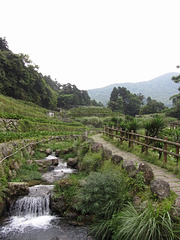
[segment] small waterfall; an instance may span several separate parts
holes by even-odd
[[[13,216],[27,216],[36,217],[40,216],[49,215],[50,213],[49,205],[50,203],[50,193],[52,190],[54,186],[52,185],[35,185],[37,186],[30,187],[29,190],[30,190],[28,196],[26,196],[17,200],[14,204],[11,205],[10,210],[10,215]]]
[[[27,215],[33,217],[41,216],[50,214],[49,203],[49,195],[45,195],[47,196],[37,197],[31,197],[27,196],[17,200],[11,207],[10,210],[10,214],[14,216],[25,216]]]

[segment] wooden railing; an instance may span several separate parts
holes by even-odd
[[[114,137],[119,139],[119,143],[122,144],[124,140],[129,142],[129,147],[133,148],[134,144],[137,144],[142,146],[142,152],[146,151],[145,152],[146,156],[148,153],[148,149],[150,148],[159,152],[159,157],[160,159],[163,152],[163,157],[164,163],[167,163],[167,156],[170,155],[176,157],[176,161],[178,166],[178,161],[180,157],[179,151],[180,147],[180,143],[178,142],[172,142],[167,140],[166,136],[165,139],[160,139],[156,137],[152,137],[139,134],[132,132],[134,131],[128,132],[121,129],[112,127],[104,126],[103,134],[104,134],[111,137],[111,138],[115,138]]]

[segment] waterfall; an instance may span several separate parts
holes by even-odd
[[[45,195],[47,196],[35,197],[33,197],[27,196],[17,200],[11,207],[10,210],[10,214],[14,216],[25,216],[27,215],[33,217],[41,216],[45,215],[49,215],[50,211],[49,206],[49,195]]]

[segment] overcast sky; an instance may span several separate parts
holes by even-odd
[[[15,53],[21,53],[28,54],[31,60],[40,67],[39,70],[43,75],[50,75],[53,80],[56,80],[62,84],[67,83],[75,84],[78,88],[84,90],[106,86],[113,83],[132,82],[146,81],[168,72],[178,72],[176,65],[180,64],[180,0],[0,0],[0,37],[6,37],[10,49]]]

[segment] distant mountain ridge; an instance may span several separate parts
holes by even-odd
[[[98,102],[102,102],[105,106],[109,102],[111,93],[114,87],[124,87],[128,89],[131,93],[135,93],[136,94],[141,93],[146,97],[144,98],[150,97],[165,104],[165,105],[169,107],[172,106],[172,102],[169,98],[174,95],[178,93],[178,85],[171,80],[173,76],[175,76],[180,75],[180,73],[174,72],[169,72],[171,73],[167,73],[148,81],[139,82],[135,83],[118,83],[112,84],[102,88],[91,89],[87,91],[91,99],[95,99]]]

